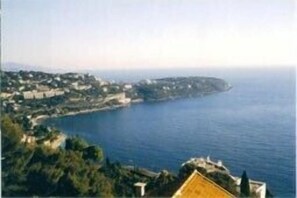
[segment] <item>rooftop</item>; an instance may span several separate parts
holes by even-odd
[[[214,197],[227,198],[236,197],[230,193],[209,179],[205,177],[197,171],[195,170],[190,176],[176,192],[173,196],[173,198],[189,198],[187,197],[203,198]]]

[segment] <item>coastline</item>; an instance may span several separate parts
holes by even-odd
[[[31,118],[32,125],[33,127],[39,125],[41,125],[43,121],[50,118],[54,118],[67,116],[71,116],[93,112],[102,111],[112,110],[120,108],[129,106],[131,104],[120,104],[122,105],[105,106],[107,107],[88,109],[79,111],[64,113],[66,114],[62,114],[44,115],[40,115],[34,118]],[[59,135],[58,135],[56,140],[54,140],[54,142],[49,141],[45,142],[45,145],[47,145],[51,147],[52,149],[56,149],[57,148],[64,143],[67,138],[67,134],[62,131],[61,130]]]
[[[134,104],[146,102],[163,102],[167,101],[180,99],[185,98],[198,97],[202,97],[213,94],[218,93],[220,93],[216,91],[212,92],[207,92],[205,93],[192,96],[180,96],[168,97],[152,100],[148,100],[146,101],[142,99],[135,99],[130,102],[131,103],[126,103],[115,105],[102,107],[98,108],[94,108],[77,111],[68,112],[63,114],[42,115],[36,116],[38,117],[31,118],[32,125],[33,127],[39,125],[41,125],[46,119],[53,118],[68,116],[72,116],[76,115],[89,113],[93,112],[106,111],[113,110],[121,108],[131,106],[129,105]],[[58,137],[58,143],[56,142],[54,147],[56,148],[60,146],[66,140],[67,136],[63,131],[60,131],[60,133]],[[224,91],[229,91],[232,87],[230,86]]]
[[[49,118],[54,118],[68,116],[72,116],[76,115],[89,113],[92,112],[103,111],[112,110],[120,108],[129,106],[131,104],[120,104],[122,105],[117,105],[109,106],[98,108],[87,109],[78,111],[68,112],[64,114],[60,114],[44,115],[40,115],[36,117],[32,118],[31,119],[32,125],[34,126],[42,124],[42,122]]]
[[[88,109],[77,111],[68,112],[63,114],[42,115],[36,116],[38,117],[31,118],[32,125],[34,126],[42,124],[43,121],[49,118],[54,118],[58,117],[71,116],[88,113],[100,111],[105,111],[112,110],[120,108],[129,106],[132,104],[134,104],[146,102],[163,102],[173,100],[181,99],[185,98],[198,97],[202,97],[218,93],[220,93],[220,91],[214,91],[212,92],[207,92],[200,94],[188,96],[178,96],[168,97],[157,99],[151,99],[146,101],[142,99],[135,99],[133,100],[129,103],[122,104],[97,108]],[[231,85],[225,90],[221,92],[224,92],[229,91],[232,87]]]

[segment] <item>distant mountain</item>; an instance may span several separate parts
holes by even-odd
[[[12,62],[4,62],[6,63],[1,63],[1,70],[6,71],[13,71],[17,72],[21,70],[30,71],[40,71],[54,73],[58,73],[65,72],[65,71],[62,66],[59,69],[45,66],[31,65],[18,63]]]
[[[1,70],[6,71],[18,71],[22,70],[31,71],[29,70],[36,71],[46,71],[48,70],[44,67],[33,65],[28,65],[19,63],[11,62],[5,62],[7,63],[2,63],[1,66]]]

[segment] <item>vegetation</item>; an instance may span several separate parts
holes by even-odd
[[[249,179],[246,173],[246,171],[244,171],[241,177],[240,190],[241,196],[244,197],[250,197],[250,193],[251,195],[250,190]]]
[[[217,92],[224,91],[228,90],[230,87],[225,81],[220,79],[207,77],[178,77],[176,78],[167,78],[152,80],[141,82],[138,85],[137,83],[135,92],[142,98],[147,101],[164,100],[179,98],[184,97],[190,97],[201,96]]]
[[[136,168],[132,169],[123,166],[118,162],[113,163],[107,158],[104,164],[103,160],[104,156],[101,148],[89,144],[78,136],[67,138],[65,142],[65,148],[52,149],[41,144],[28,145],[20,141],[24,131],[16,121],[7,116],[3,116],[1,120],[2,142],[2,195],[6,197],[15,196],[64,196],[71,197],[75,196],[102,197],[136,196],[135,194],[134,183],[139,182],[144,182],[148,183],[148,192],[155,192],[160,193],[158,189],[169,184],[177,178],[168,173],[162,174],[157,178],[145,176]]]
[[[112,181],[103,174],[100,170],[102,164],[98,162],[103,158],[101,149],[97,147],[84,144],[76,137],[72,141],[71,137],[67,142],[75,142],[73,146],[66,149],[61,149],[53,150],[47,147],[38,145],[34,147],[28,147],[20,142],[21,137],[23,133],[22,129],[12,120],[6,116],[1,119],[2,143],[2,195],[5,196],[94,196],[111,197],[113,194],[113,188]]]

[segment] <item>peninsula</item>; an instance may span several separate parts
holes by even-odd
[[[1,100],[3,113],[14,114],[17,118],[25,116],[32,120],[33,124],[42,117],[68,115],[93,111],[111,109],[128,105],[131,103],[147,101],[161,101],[187,97],[197,97],[211,94],[229,90],[232,86],[222,79],[210,77],[176,77],[157,79],[149,79],[143,80],[137,83],[118,83],[106,81],[89,74],[72,73],[56,74],[28,71],[21,71],[19,72],[1,72]]]

